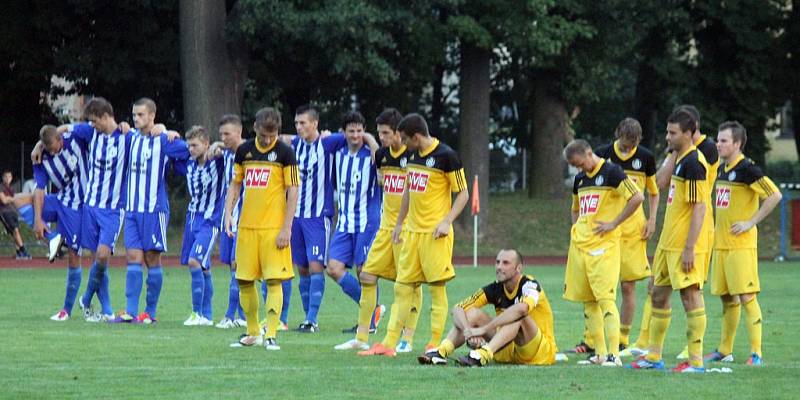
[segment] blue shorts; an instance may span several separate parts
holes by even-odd
[[[196,213],[188,212],[186,218],[181,255],[181,265],[188,265],[190,258],[199,261],[203,269],[209,269],[211,265],[211,255],[215,243],[216,237],[219,233],[219,223],[215,223],[203,218],[201,213]]]
[[[104,245],[110,248],[113,252],[115,244],[120,232],[125,214],[124,210],[114,209],[100,208],[84,205],[82,214],[80,239],[81,247],[89,250],[95,252],[100,245]]]
[[[81,206],[76,210],[66,206],[54,195],[45,195],[42,211],[42,218],[44,222],[51,223],[55,222],[57,231],[62,237],[66,246],[77,253],[81,247],[80,239],[81,221],[82,215]]]
[[[318,262],[324,265],[327,261],[327,250],[331,229],[331,221],[329,217],[315,217],[311,218],[295,218],[292,225],[291,240],[292,258],[293,264],[303,267],[308,267],[310,262]]]
[[[377,232],[377,228],[368,226],[365,232],[361,232],[351,233],[336,231],[330,244],[329,259],[340,261],[349,267],[356,266],[362,266],[365,262],[371,245]]]
[[[235,242],[236,236],[235,232],[233,238],[229,237],[226,232],[220,232],[220,238],[219,245],[220,261],[225,264],[230,265],[235,261]]]
[[[152,251],[163,252],[167,252],[167,238],[166,236],[169,218],[169,214],[164,212],[126,212],[124,226],[124,243],[126,249],[138,249],[147,252]]]

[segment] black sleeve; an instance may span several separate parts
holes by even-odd
[[[573,194],[576,195],[578,194],[579,185],[579,181],[581,178],[582,173],[579,173],[579,174],[575,176],[573,184]]]
[[[609,165],[608,178],[608,185],[615,188],[619,186],[619,184],[627,178],[627,176],[623,170],[619,165],[613,164],[606,164]]]
[[[700,149],[705,157],[708,164],[713,165],[717,163],[719,159],[718,151],[714,142],[710,138],[706,138],[706,139],[702,145],[702,149]]]
[[[688,180],[702,181],[706,180],[706,169],[701,163],[696,156],[689,159],[685,160],[683,167],[683,177]]]
[[[443,169],[444,172],[450,172],[457,171],[463,168],[463,166],[457,153],[457,152],[449,148],[446,154],[446,164]]]
[[[388,147],[380,147],[375,153],[375,165],[378,170],[382,167],[382,161],[385,156],[387,152]]]
[[[486,297],[489,304],[496,305],[500,296],[500,291],[502,290],[501,285],[496,282],[492,283],[487,285],[482,288],[482,289]]]
[[[749,161],[749,165],[741,171],[745,174],[743,175],[742,180],[745,184],[749,185],[755,182],[764,177],[763,171],[756,165],[752,161],[748,160]]]
[[[656,174],[657,170],[655,157],[653,153],[648,150],[643,152],[642,160],[644,168],[645,176],[652,176]]]
[[[281,164],[285,166],[288,165],[295,165],[297,164],[294,152],[292,148],[288,145],[282,142],[276,143],[281,147],[278,149],[282,153],[280,159]]]
[[[252,142],[248,141],[239,146],[236,151],[234,158],[234,164],[242,164],[244,160],[245,156],[249,150],[249,148],[251,143]]]
[[[595,154],[599,157],[606,159],[610,158],[610,151],[613,147],[613,143],[610,145],[604,145],[599,147],[595,149]]]

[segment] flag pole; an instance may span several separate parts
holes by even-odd
[[[473,190],[472,204],[471,204],[473,219],[473,267],[476,268],[478,264],[477,263],[477,254],[478,232],[478,221],[480,208],[478,176],[477,173],[474,177],[472,192]]]

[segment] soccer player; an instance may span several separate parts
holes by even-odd
[[[418,363],[425,365],[440,365],[448,363],[446,358],[465,343],[472,349],[468,354],[457,359],[458,363],[465,366],[484,366],[493,360],[498,363],[529,365],[552,365],[555,361],[555,356],[557,349],[554,333],[553,313],[544,290],[533,276],[522,274],[523,261],[519,252],[514,249],[503,249],[497,254],[495,266],[496,281],[481,288],[471,296],[453,307],[453,327],[447,336],[438,347],[430,350],[418,357]],[[491,317],[480,308],[491,304],[495,310],[495,318]]]
[[[141,98],[135,102],[132,108],[135,130],[127,134],[129,148],[124,219],[124,238],[127,262],[126,285],[126,309],[115,318],[113,322],[122,323],[135,322],[149,324],[156,322],[157,306],[163,280],[161,254],[167,250],[167,232],[169,217],[169,207],[165,175],[173,163],[186,161],[190,155],[185,141],[161,133],[155,126],[156,106],[155,102],[148,98]],[[148,267],[145,312],[139,313],[139,300],[143,283],[143,264]]]
[[[225,220],[226,234],[232,237],[232,213],[244,184],[244,195],[237,234],[236,253],[237,265],[236,274],[240,289],[240,300],[247,319],[247,331],[233,347],[245,347],[263,344],[267,350],[279,350],[276,337],[282,305],[282,282],[293,277],[290,241],[294,212],[297,202],[297,188],[299,181],[296,162],[291,147],[278,140],[281,123],[280,113],[272,108],[262,108],[256,113],[254,125],[256,137],[240,145],[235,153],[234,176],[228,189],[225,205]],[[258,317],[259,307],[258,293],[253,282],[258,279],[267,280],[268,294],[266,302],[267,325],[266,338],[261,337]]]
[[[190,200],[187,210],[181,255],[181,265],[188,265],[191,277],[192,311],[188,319],[183,322],[185,326],[212,326],[212,304],[213,288],[211,272],[211,255],[219,230],[223,206],[224,158],[207,159],[210,139],[210,135],[202,126],[194,126],[185,134],[191,158],[187,164],[186,178]]]
[[[19,231],[19,214],[13,203],[14,195],[14,190],[11,186],[13,179],[13,173],[9,170],[4,170],[2,174],[2,179],[0,195],[0,220],[9,235],[11,235],[14,241],[16,254],[16,259],[21,260],[31,259],[30,255],[27,251]]]
[[[240,197],[232,211],[231,224],[232,238],[225,233],[224,218],[222,218],[222,228],[223,233],[220,237],[219,247],[221,262],[229,266],[230,274],[228,305],[225,315],[216,325],[217,328],[226,329],[245,325],[244,313],[239,300],[239,287],[236,278],[235,241],[242,201],[240,192]],[[223,157],[224,163],[224,188],[229,187],[234,175],[234,160],[237,149],[244,141],[242,137],[242,121],[238,115],[228,114],[222,117],[218,124],[218,131],[221,141],[216,147],[220,149],[219,151],[211,150],[214,155]],[[288,309],[288,304],[284,301],[286,309],[281,312],[285,313]],[[236,318],[238,310],[238,318]]]
[[[298,285],[304,310],[306,314],[304,321],[298,326],[297,331],[311,333],[319,331],[317,317],[325,290],[324,266],[327,261],[327,251],[329,242],[333,212],[333,189],[332,182],[333,154],[347,143],[343,135],[335,134],[322,138],[318,130],[319,114],[315,109],[309,106],[301,106],[295,112],[295,127],[298,135],[291,139],[300,179],[300,184],[291,235],[292,260],[300,275]],[[288,308],[291,291],[291,282],[284,282],[285,304]]]
[[[359,305],[359,322],[355,338],[335,347],[339,350],[357,349],[362,350],[368,348],[369,325],[377,305],[377,278],[395,281],[397,274],[399,250],[401,246],[392,242],[392,233],[399,211],[406,179],[406,166],[410,153],[402,142],[401,134],[396,130],[402,116],[396,109],[390,108],[385,110],[376,118],[377,130],[383,146],[376,153],[374,159],[379,179],[383,182],[382,211],[379,228],[371,245],[363,268],[359,275],[362,290]],[[417,286],[414,292],[408,317],[401,342],[396,347],[396,352],[408,352],[412,350],[413,339],[422,299],[421,287]],[[387,330],[395,334],[404,327],[397,325],[398,314],[396,301],[392,307]]]
[[[711,293],[721,298],[723,310],[723,318],[720,343],[716,350],[705,356],[705,361],[733,362],[732,350],[742,308],[744,308],[746,325],[749,334],[751,355],[747,362],[748,365],[759,366],[763,365],[761,348],[762,328],[762,314],[757,298],[760,287],[758,272],[757,241],[757,224],[767,216],[781,200],[782,195],[770,178],[764,175],[760,168],[742,154],[747,138],[746,130],[738,121],[726,121],[718,127],[717,148],[724,163],[720,169],[716,183],[716,232],[712,260]],[[759,208],[759,199],[764,200]]]
[[[12,211],[11,217],[20,219],[24,222],[33,230],[35,226],[34,198],[33,193],[17,193],[10,197],[0,191],[0,202],[7,201]],[[40,240],[46,240],[48,243],[48,260],[52,263],[59,254],[60,248],[63,241],[61,235],[47,228],[43,230],[43,234]],[[53,219],[46,222],[56,222],[56,214],[48,214],[49,217]],[[45,152],[44,147],[37,144],[40,147],[37,151],[41,153]],[[15,219],[13,223],[18,226],[18,220]],[[29,259],[23,256],[17,259]],[[34,181],[34,193],[35,191],[35,179]]]
[[[641,207],[643,196],[635,182],[628,178],[620,165],[608,162],[594,154],[587,141],[578,139],[571,142],[564,148],[564,156],[568,163],[582,171],[574,178],[572,209],[572,222],[571,237],[565,274],[564,299],[583,303],[587,329],[587,336],[591,338],[595,346],[595,353],[585,363],[607,366],[621,366],[619,347],[620,320],[616,304],[616,288],[620,277],[622,224]]]
[[[652,293],[652,312],[649,331],[649,354],[629,365],[632,369],[664,369],[662,354],[664,341],[671,317],[670,298],[673,290],[678,290],[687,316],[687,332],[689,360],[672,369],[677,372],[704,372],[702,352],[703,338],[706,326],[706,317],[702,294],[704,279],[704,268],[701,264],[705,258],[702,238],[706,204],[709,200],[708,187],[706,183],[708,167],[705,158],[693,144],[692,135],[696,128],[692,114],[680,109],[668,117],[666,138],[669,148],[675,155],[675,165],[669,188],[663,227],[653,263],[654,287]]]
[[[430,135],[426,121],[420,114],[412,113],[402,119],[397,128],[411,153],[407,163],[407,177],[400,210],[392,233],[393,243],[403,243],[400,251],[395,289],[398,316],[397,324],[405,325],[412,307],[416,290],[423,282],[429,285],[431,299],[431,338],[426,348],[436,346],[440,341],[446,323],[448,306],[445,283],[456,276],[452,263],[453,235],[452,223],[462,211],[469,198],[463,167],[456,152],[448,146]],[[370,349],[357,353],[361,355],[378,355],[395,356],[399,334],[398,329],[388,332],[383,342],[375,343]],[[454,201],[451,193],[456,193]],[[404,224],[406,232],[403,236]]]
[[[69,250],[65,300],[61,310],[50,318],[55,321],[64,321],[69,319],[81,284],[82,276],[79,237],[82,206],[87,186],[87,146],[79,141],[59,134],[55,126],[45,124],[40,131],[40,139],[44,146],[41,163],[32,165],[36,187],[33,196],[34,221],[33,225],[37,238],[44,238],[47,230],[44,220],[57,222],[56,229],[60,237],[59,244],[63,240]],[[51,195],[45,193],[50,183],[58,193]],[[51,260],[59,249],[50,248]]]

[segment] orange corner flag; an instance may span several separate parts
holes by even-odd
[[[473,216],[479,214],[480,210],[479,186],[478,181],[478,175],[475,175],[474,178],[472,190],[472,204],[471,202],[472,214]]]

